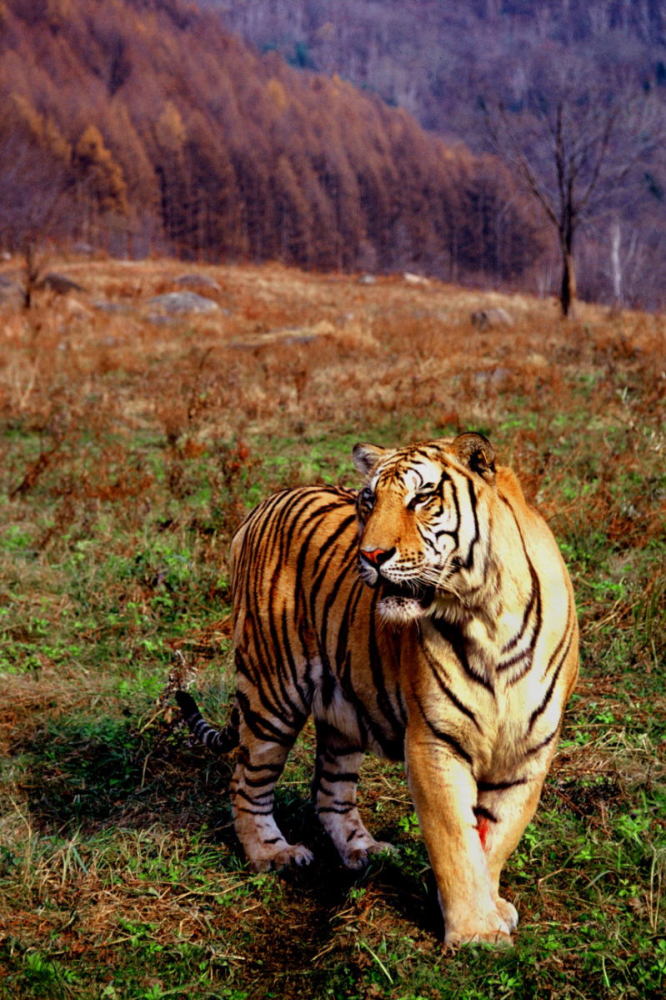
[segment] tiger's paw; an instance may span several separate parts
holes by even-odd
[[[314,855],[308,848],[301,844],[291,845],[285,843],[272,853],[263,853],[249,858],[251,866],[255,872],[265,872],[271,870],[277,870],[293,866],[303,867],[309,865],[314,859]]]
[[[477,933],[468,935],[448,934],[445,937],[445,946],[450,949],[454,950],[462,946],[480,944],[489,945],[494,947],[507,948],[513,946],[513,940],[510,934],[500,931],[486,933]]]
[[[446,947],[454,949],[464,945],[485,944],[500,947],[507,947],[513,944],[510,932],[510,927],[500,914],[499,909],[493,909],[491,912],[471,918],[467,914],[465,919],[454,922],[446,922],[444,941]]]
[[[359,870],[367,866],[372,855],[383,853],[394,855],[397,853],[396,848],[391,844],[387,842],[379,842],[370,837],[368,842],[363,842],[354,846],[347,847],[340,853],[344,866],[351,870]]]
[[[496,905],[501,919],[507,924],[509,931],[513,931],[517,927],[519,920],[518,913],[514,905],[510,902],[502,897],[498,897],[496,901]]]

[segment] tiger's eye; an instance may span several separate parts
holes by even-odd
[[[437,497],[437,491],[424,491],[414,495],[408,504],[409,509],[414,509],[420,506],[423,506],[427,504]]]
[[[373,491],[370,487],[364,487],[361,491],[360,495],[360,499],[363,504],[370,507],[374,506],[375,500],[375,495]]]

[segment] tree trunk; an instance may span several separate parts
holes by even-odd
[[[622,300],[622,267],[620,251],[621,251],[621,230],[620,223],[616,218],[611,225],[611,266],[613,289],[613,298],[615,306],[619,306]]]
[[[562,276],[560,294],[561,313],[564,318],[572,318],[577,294],[575,266],[572,250],[563,249],[562,254]]]
[[[26,239],[23,246],[23,308],[27,310],[31,309],[33,292],[40,273],[40,265],[37,259],[37,252],[34,242],[30,239]]]

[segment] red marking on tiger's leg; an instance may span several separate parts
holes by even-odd
[[[481,845],[485,851],[487,848],[486,844],[490,826],[490,822],[487,817],[482,816],[478,818],[477,826],[477,830]]]
[[[517,846],[525,828],[536,810],[545,773],[545,769],[528,781],[522,780],[503,788],[482,791],[479,795],[479,804],[496,818],[496,822],[490,822],[483,815],[478,818],[478,834],[485,853],[496,903],[499,912],[512,931],[518,923],[518,914],[513,904],[500,895],[500,876],[507,859]]]
[[[487,861],[487,853],[482,847],[478,824],[483,817],[476,817],[474,809],[478,796],[478,788],[467,761],[451,752],[443,740],[440,745],[434,742],[430,731],[425,731],[417,724],[408,725],[405,745],[409,784],[436,881],[445,924],[445,944],[451,946],[484,941],[500,945],[511,943],[510,928],[497,905]],[[485,835],[490,836],[490,821]]]

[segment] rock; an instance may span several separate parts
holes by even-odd
[[[507,326],[512,326],[514,321],[508,312],[500,307],[493,307],[477,311],[471,313],[471,322],[478,330],[485,330],[504,325]]]
[[[102,300],[95,300],[92,305],[97,309],[105,313],[112,315],[126,315],[132,312],[132,308],[128,303],[113,302]]]
[[[376,279],[374,275],[368,274],[363,274],[358,280],[360,284],[369,285],[373,285],[376,283]]]
[[[217,281],[209,276],[204,274],[190,273],[186,273],[174,279],[175,284],[193,287],[205,288],[216,291],[221,291],[221,287]]]
[[[409,272],[405,272],[403,275],[403,280],[409,284],[426,286],[430,284],[430,280],[425,277],[414,273]]]
[[[66,312],[71,316],[81,318],[90,318],[93,314],[92,310],[76,299],[69,298],[65,305]]]
[[[507,367],[497,366],[483,371],[476,372],[473,376],[474,381],[481,386],[492,386],[499,387],[505,385],[511,377],[512,373]]]
[[[0,275],[0,307],[17,308],[22,304],[23,298],[23,291],[20,284],[7,275]]]
[[[171,314],[182,314],[193,313],[206,314],[220,311],[217,303],[208,298],[189,291],[168,293],[152,297],[148,303],[153,307]]]
[[[84,292],[85,288],[71,279],[55,272],[49,272],[37,283],[35,287],[40,290],[46,289],[61,295],[65,295],[73,291]]]
[[[234,349],[251,350],[272,346],[278,343],[287,344],[309,344],[316,341],[320,338],[335,335],[337,331],[333,323],[326,320],[322,320],[312,326],[306,327],[290,327],[259,334],[247,336],[242,340],[233,340],[229,346]]]

